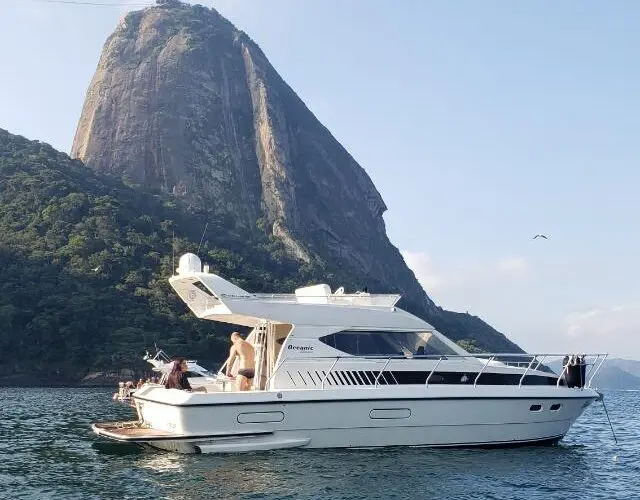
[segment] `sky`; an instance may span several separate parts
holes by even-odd
[[[280,74],[369,174],[389,208],[384,215],[388,234],[431,297],[442,307],[479,316],[530,352],[608,352],[617,357],[640,359],[640,195],[640,94],[639,35],[640,1],[540,1],[349,0],[203,0],[256,40]],[[154,3],[150,0],[84,0],[117,5],[81,5],[38,0],[0,0],[0,128],[50,143],[61,151],[69,152],[87,88],[105,40],[127,10]],[[532,239],[537,232],[548,235],[550,239]]]

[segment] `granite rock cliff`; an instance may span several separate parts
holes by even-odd
[[[517,346],[476,317],[443,311],[425,293],[397,249],[388,240],[382,215],[388,209],[366,172],[329,132],[278,74],[257,45],[214,10],[165,0],[153,7],[127,14],[106,42],[95,75],[91,81],[71,152],[92,169],[121,176],[128,184],[154,187],[218,215],[226,216],[230,225],[254,231],[266,231],[282,241],[291,255],[301,261],[330,260],[368,277],[370,290],[399,291],[404,295],[404,307],[424,317],[454,339],[476,339],[479,346],[497,350],[518,350]]]

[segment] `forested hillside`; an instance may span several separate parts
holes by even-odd
[[[290,290],[325,273],[321,264],[301,265],[286,258],[280,244],[266,237],[259,239],[228,229],[234,225],[201,212],[193,212],[168,197],[128,188],[118,180],[94,173],[75,160],[43,143],[30,141],[0,129],[0,375],[19,373],[58,374],[74,379],[89,369],[106,369],[144,366],[140,356],[155,343],[174,354],[197,355],[200,359],[215,360],[225,356],[227,341],[219,338],[228,328],[194,318],[171,290],[166,279],[171,274],[173,247],[176,254],[196,250],[206,224],[207,228],[199,253],[212,269],[250,290]],[[332,282],[337,278],[329,272],[323,278]]]
[[[197,320],[171,290],[166,279],[171,275],[173,255],[195,250],[212,270],[250,291],[290,292],[305,284],[323,282],[334,288],[343,284],[350,291],[366,287],[373,292],[396,292],[370,278],[315,258],[309,264],[292,260],[276,237],[260,231],[242,231],[231,221],[191,207],[170,195],[127,187],[121,180],[96,173],[43,143],[16,136],[0,129],[0,353],[0,379],[25,374],[40,383],[50,380],[77,381],[90,370],[142,369],[147,367],[140,357],[155,344],[175,355],[193,356],[209,364],[225,357],[230,326]],[[440,310],[440,315],[425,319],[467,348],[500,349],[507,340],[478,319],[476,323],[483,327],[469,333],[469,316]],[[425,318],[425,312],[416,304],[403,300],[399,305]]]

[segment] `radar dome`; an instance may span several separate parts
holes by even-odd
[[[202,271],[202,266],[201,261],[198,256],[192,253],[186,253],[180,257],[177,272],[180,275],[194,273],[198,273]]]

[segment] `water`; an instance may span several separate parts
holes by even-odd
[[[343,499],[392,498],[520,499],[630,499],[640,497],[640,392],[610,392],[605,400],[620,444],[615,446],[601,403],[596,403],[589,408],[559,445],[501,450],[401,448],[373,450],[293,450],[230,455],[183,455],[144,450],[133,445],[106,442],[94,436],[89,428],[92,421],[133,418],[132,409],[110,400],[111,391],[102,389],[0,389],[0,498],[22,499],[33,498],[121,499],[136,498],[196,499],[215,498],[248,499],[338,498]]]

